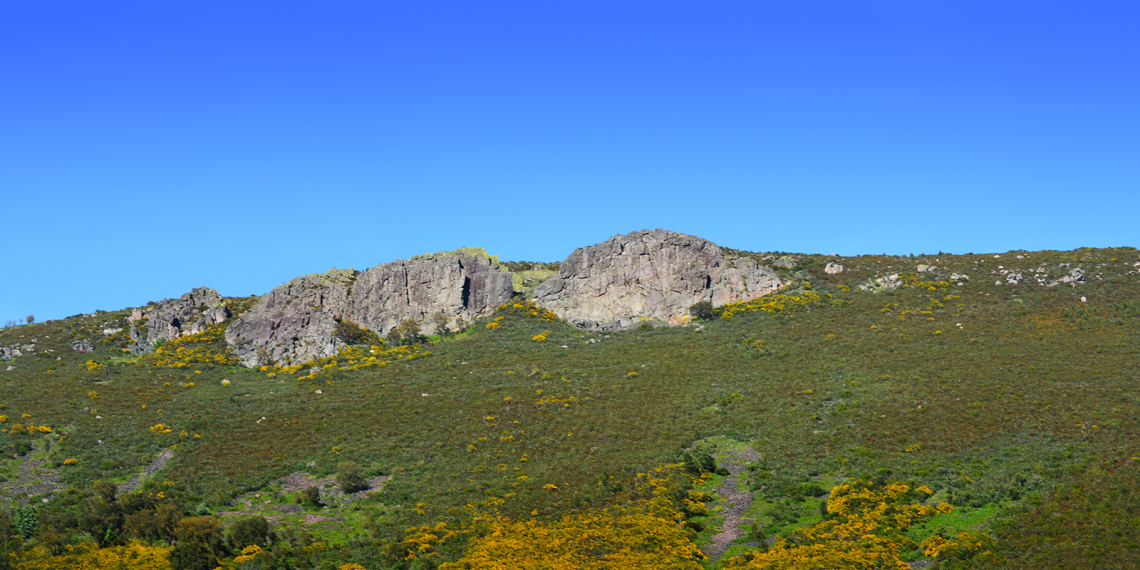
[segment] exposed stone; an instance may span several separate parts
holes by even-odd
[[[725,255],[718,246],[702,238],[658,229],[619,235],[599,244],[577,249],[561,264],[559,274],[535,288],[535,301],[578,327],[593,330],[616,330],[635,325],[642,319],[654,319],[672,324],[688,321],[688,308],[699,301],[708,301],[715,306],[750,300],[776,290],[780,285],[780,280],[773,271],[748,258]]]
[[[405,319],[412,318],[427,332],[434,328],[431,318],[436,314],[445,314],[452,329],[457,318],[467,320],[488,314],[513,296],[512,274],[502,270],[498,261],[482,249],[465,249],[424,255],[379,265],[360,273],[349,270],[336,270],[297,278],[275,289],[227,328],[226,339],[245,366],[302,362],[334,354],[343,343],[334,336],[337,321],[342,319],[354,322],[383,336]]]
[[[336,320],[348,314],[352,286],[357,274],[351,270],[334,269],[324,274],[310,274],[296,278],[274,289],[226,329],[226,342],[233,346],[233,353],[248,367],[276,363],[301,362],[315,358],[334,355],[341,343],[333,336]]]
[[[71,343],[73,350],[81,352],[90,352],[94,350],[94,345],[86,339],[79,339],[81,340],[76,340]]]
[[[400,260],[373,267],[360,275],[353,289],[352,300],[352,320],[384,336],[405,318],[411,318],[422,324],[427,323],[433,315],[443,313],[453,322],[457,318],[470,319],[489,314],[498,306],[510,300],[514,293],[512,273],[503,270],[497,260],[481,249],[465,248],[454,251],[417,256],[407,260]]]
[[[1007,283],[1015,285],[1019,284],[1022,279],[1022,275],[1018,273],[1009,273],[1006,277]]]
[[[1086,276],[1082,269],[1077,268],[1070,271],[1069,275],[1065,276],[1060,279],[1060,282],[1065,283],[1069,283],[1074,285],[1078,283],[1086,283]]]
[[[155,342],[172,340],[184,334],[194,334],[204,331],[208,326],[221,323],[232,314],[225,306],[220,294],[215,290],[204,287],[198,287],[176,299],[165,299],[156,305],[134,309],[128,320],[132,324],[130,334],[132,341],[131,352],[137,354],[150,352]],[[144,320],[146,335],[144,339],[140,330]]]
[[[824,273],[832,275],[841,273],[844,271],[844,267],[842,265],[834,263],[827,263],[824,269]]]
[[[35,349],[35,344],[15,344],[17,345],[4,346],[0,346],[0,360],[9,360],[18,357],[23,356],[24,353],[32,353]]]
[[[919,273],[928,273],[937,274],[939,271],[939,267],[932,265],[920,264],[916,266]]]
[[[778,267],[783,267],[787,269],[792,269],[795,265],[795,261],[792,257],[788,256],[783,256],[773,262],[772,265]]]

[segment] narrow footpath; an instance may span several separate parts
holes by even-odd
[[[717,456],[718,466],[724,467],[730,472],[730,476],[723,480],[722,484],[716,491],[726,502],[721,513],[723,519],[720,532],[713,536],[710,545],[704,550],[711,563],[719,561],[732,543],[747,533],[742,527],[741,515],[751,506],[752,498],[751,492],[740,490],[745,469],[744,463],[757,460],[760,456],[754,451],[749,449],[740,454],[723,453]]]

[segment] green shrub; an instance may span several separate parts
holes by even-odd
[[[338,471],[336,477],[338,485],[344,493],[353,493],[368,489],[368,484],[359,465],[352,462],[343,462],[338,465]]]
[[[379,344],[379,336],[374,332],[353,322],[346,320],[338,320],[335,325],[334,336],[342,342],[349,345]]]
[[[239,550],[247,546],[254,545],[265,548],[268,544],[269,527],[267,519],[261,515],[256,515],[240,519],[234,523],[230,529],[229,534],[230,543],[235,550]]]
[[[307,487],[301,491],[301,499],[303,505],[314,507],[318,507],[323,506],[321,499],[319,488],[315,486]]]
[[[24,506],[16,509],[14,513],[13,524],[17,532],[25,539],[29,539],[35,534],[39,527],[38,513],[36,507]]]
[[[710,320],[716,317],[713,305],[710,301],[701,301],[689,307],[690,313],[695,320]]]

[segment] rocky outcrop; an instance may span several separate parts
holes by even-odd
[[[226,328],[226,340],[242,363],[249,367],[274,363],[302,362],[316,358],[333,355],[341,343],[333,336],[337,319],[343,318],[350,310],[351,290],[357,276],[356,271],[335,269],[323,274],[310,274],[296,278],[278,287],[260,299],[257,304]]]
[[[404,319],[411,318],[422,324],[425,332],[432,332],[431,318],[437,313],[447,316],[452,327],[456,319],[469,319],[488,314],[513,296],[512,274],[501,269],[497,260],[482,249],[466,249],[425,255],[375,266],[362,273],[337,269],[325,274],[300,277],[275,289],[227,328],[226,339],[245,366],[296,363],[334,354],[342,343],[334,336],[337,320],[349,320],[384,336]]]
[[[33,353],[35,349],[35,344],[15,344],[8,346],[0,346],[0,360],[8,360],[22,356],[26,353]]]
[[[80,352],[91,352],[94,350],[94,346],[89,340],[85,339],[80,339],[72,342],[71,345],[73,350]]]
[[[749,258],[726,255],[716,244],[697,237],[658,229],[615,236],[603,243],[575,250],[561,265],[557,276],[544,282],[535,289],[535,301],[578,327],[594,330],[614,330],[629,327],[644,318],[675,324],[687,321],[689,307],[700,301],[709,301],[715,306],[754,299],[777,289],[781,283],[774,272]]]
[[[457,318],[469,319],[488,314],[512,297],[514,290],[511,273],[503,270],[496,259],[490,256],[482,249],[466,248],[454,251],[420,256],[379,265],[368,270],[359,277],[353,290],[352,320],[384,336],[402,320],[411,317],[422,324],[436,314],[443,314],[453,321]]]
[[[176,299],[165,299],[155,305],[135,309],[127,320],[131,323],[130,337],[132,341],[131,352],[135,354],[150,352],[156,342],[172,340],[184,334],[195,334],[203,331],[209,326],[221,323],[232,314],[225,306],[220,294],[212,288],[198,287]]]

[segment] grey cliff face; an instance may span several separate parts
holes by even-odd
[[[689,306],[701,301],[710,301],[714,306],[750,300],[776,290],[781,283],[774,272],[750,259],[726,255],[712,242],[693,236],[660,230],[652,230],[615,236],[605,242],[575,250],[561,265],[558,275],[535,288],[535,300],[577,327],[594,330],[616,330],[636,324],[640,319],[653,319],[673,324],[687,322]]]
[[[512,276],[482,250],[463,249],[455,251],[421,256],[379,265],[368,270],[358,279],[353,291],[353,321],[384,336],[401,321],[410,317],[421,323],[427,322],[435,314],[442,313],[451,319],[450,327],[456,318],[469,319],[488,314],[499,305],[507,302],[513,295]]]
[[[184,334],[195,334],[203,331],[209,326],[221,323],[232,314],[224,305],[221,295],[212,288],[198,287],[176,299],[165,299],[154,306],[135,309],[128,319],[131,324],[130,337],[134,342],[131,347],[131,353],[138,354],[151,352],[155,342],[172,340]],[[139,327],[145,323],[145,339]]]
[[[512,276],[482,250],[462,249],[383,264],[358,274],[351,271],[335,270],[325,274],[300,277],[275,289],[227,328],[226,339],[245,366],[297,363],[334,354],[342,344],[334,335],[337,320],[348,320],[384,335],[406,318],[416,319],[430,333],[432,316],[441,313],[447,316],[452,327],[456,318],[469,319],[487,314],[513,296]]]
[[[314,274],[298,277],[274,289],[226,329],[226,341],[245,366],[251,367],[273,363],[301,362],[316,358],[333,355],[341,344],[333,335],[337,321],[349,312],[352,286],[357,274],[350,270],[333,270],[324,274]]]

